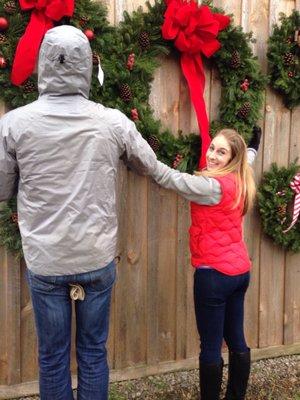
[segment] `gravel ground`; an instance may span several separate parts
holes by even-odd
[[[259,361],[252,364],[252,368],[248,391],[247,400],[300,400],[300,355]],[[166,374],[112,384],[110,391],[110,400],[197,400],[198,386],[198,370],[192,370]],[[39,396],[18,398],[20,400],[38,400]],[[224,368],[223,394],[227,377],[227,367]]]

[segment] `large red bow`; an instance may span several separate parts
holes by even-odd
[[[200,6],[193,0],[189,1],[183,0],[166,0],[167,6],[164,23],[162,27],[162,36],[166,39],[175,39],[175,46],[182,52],[181,59],[181,65],[183,73],[188,83],[190,94],[196,113],[202,141],[200,167],[202,168],[206,165],[205,155],[210,143],[209,126],[203,94],[205,86],[205,79],[204,70],[202,62],[201,53],[208,57],[212,56],[221,46],[217,38],[219,31],[225,29],[230,22],[230,17],[220,14],[212,13],[208,6]]]
[[[74,7],[74,0],[19,0],[21,9],[26,11],[32,9],[33,9],[29,23],[24,34],[19,41],[16,51],[12,69],[11,80],[13,84],[20,85],[30,76],[34,69],[40,45],[45,33],[51,28],[53,27],[53,21],[58,21],[65,16],[71,17],[73,15]]]
[[[295,193],[294,205],[293,216],[292,221],[289,227],[284,231],[282,232],[284,233],[288,232],[296,223],[298,219],[300,212],[300,173],[296,175],[295,175],[293,179],[290,184],[290,186]]]

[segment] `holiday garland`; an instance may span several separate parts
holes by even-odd
[[[258,200],[260,213],[262,220],[262,224],[264,232],[273,239],[275,243],[283,247],[284,249],[296,252],[300,251],[300,221],[296,222],[291,229],[287,230],[291,226],[292,218],[292,211],[294,207],[295,199],[295,191],[291,188],[291,183],[300,171],[300,167],[296,162],[287,167],[279,167],[275,164],[272,164],[270,171],[265,173],[258,191]]]
[[[267,56],[269,63],[270,85],[282,95],[284,103],[290,110],[300,104],[300,14],[298,11],[294,10],[292,14],[288,17],[283,14],[280,15],[281,26],[275,25],[274,28],[273,33],[269,39],[269,43]]]
[[[134,121],[138,129],[154,150],[161,161],[182,171],[193,172],[197,167],[200,145],[199,135],[192,134],[184,135],[180,131],[177,137],[168,130],[162,128],[160,121],[155,119],[149,103],[149,98],[154,72],[159,65],[158,57],[171,54],[175,57],[180,57],[172,42],[162,39],[161,31],[166,6],[163,0],[156,0],[153,5],[147,4],[148,11],[139,9],[130,15],[125,11],[123,21],[116,27],[109,26],[106,16],[106,10],[101,4],[88,0],[77,0],[74,14],[69,23],[82,30],[89,39],[93,52],[93,61],[95,68],[92,81],[90,96],[91,100],[101,103],[108,107],[118,108]],[[219,111],[219,119],[211,123],[211,134],[224,127],[234,128],[243,135],[246,141],[251,137],[252,128],[259,119],[266,79],[261,73],[257,60],[253,55],[250,45],[253,40],[251,33],[243,33],[242,28],[231,21],[228,27],[218,34],[218,38],[222,48],[211,58],[218,71],[222,87]],[[32,76],[21,86],[13,86],[10,81],[11,68],[17,43],[29,21],[30,12],[21,11],[17,2],[0,0],[0,73],[1,98],[10,109],[30,103],[38,97],[36,77]],[[15,250],[18,246],[19,236],[11,216],[16,214],[15,202],[9,202],[4,210],[0,210],[0,242]],[[97,78],[97,67],[99,57],[105,74],[104,85],[100,87]],[[212,12],[224,13],[221,9],[217,9],[208,4]],[[5,227],[10,221],[12,225],[11,230]]]

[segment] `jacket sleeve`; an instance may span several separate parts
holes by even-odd
[[[145,175],[152,175],[156,169],[157,163],[157,159],[156,155],[148,143],[137,130],[135,124],[130,120],[123,114],[119,113],[121,120],[117,127],[119,136],[122,141],[123,154],[121,158],[125,163],[127,165],[136,172]]]
[[[12,138],[8,133],[8,129],[5,123],[2,118],[0,121],[0,201],[5,201],[11,198],[17,192],[18,178],[18,167],[16,159],[15,149],[14,142]]]
[[[221,188],[220,184],[216,179],[202,176],[197,176],[175,170],[158,161],[156,171],[152,176],[157,183],[165,188],[174,190],[188,200],[203,205],[215,205],[219,203],[221,199]]]

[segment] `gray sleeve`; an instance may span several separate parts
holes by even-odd
[[[16,159],[14,141],[8,133],[8,130],[2,118],[0,121],[0,201],[5,201],[9,199],[17,192],[18,174],[18,167]]]
[[[202,176],[198,176],[192,175],[175,170],[158,161],[156,171],[152,176],[157,183],[165,188],[174,190],[188,200],[204,205],[215,205],[219,203],[221,199],[221,187],[219,183],[216,179]]]
[[[155,170],[157,166],[157,159],[156,155],[149,144],[142,136],[138,131],[134,123],[130,120],[123,114],[119,112],[120,118],[120,122],[117,127],[119,135],[122,139],[122,144],[124,152],[123,156],[121,157],[125,163],[127,165],[134,170],[134,171],[144,175],[151,175]]]

